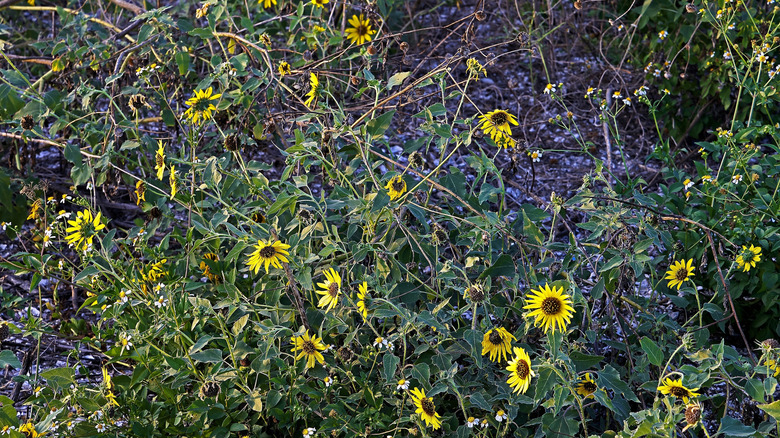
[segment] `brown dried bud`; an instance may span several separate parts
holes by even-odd
[[[414,168],[419,168],[423,166],[425,162],[425,160],[423,156],[418,151],[414,151],[409,155],[408,160],[409,165]]]
[[[574,3],[574,5],[575,9],[580,10],[582,9],[582,4],[580,0],[576,0]]]
[[[240,361],[240,366],[244,367],[248,367],[250,364],[250,360],[247,358],[242,358]]]
[[[399,48],[400,46],[400,50],[405,53],[406,52],[407,52],[409,48],[409,44],[408,43],[404,41],[405,42],[401,42]]]
[[[780,342],[772,338],[769,338],[761,342],[761,348],[768,349],[766,350],[780,348]]]
[[[377,52],[377,51],[376,47],[372,44],[367,48],[367,53],[372,56],[376,54]]]
[[[477,285],[473,285],[466,289],[466,294],[471,301],[475,303],[479,303],[484,300],[485,296],[484,292],[481,286]]]
[[[701,408],[699,404],[687,404],[685,411],[685,419],[688,426],[693,426],[697,424],[701,417]]]
[[[694,4],[690,3],[686,5],[686,12],[690,13],[694,13],[696,12],[696,8]]]
[[[128,100],[128,105],[132,111],[139,111],[142,107],[146,105],[146,97],[140,94],[135,94]]]
[[[34,125],[34,121],[31,115],[26,115],[22,117],[21,122],[21,127],[26,130],[30,130],[33,129]]]
[[[486,19],[486,15],[484,11],[482,10],[475,12],[475,18],[479,21],[483,21]]]
[[[224,146],[226,150],[233,152],[239,150],[240,146],[240,140],[237,134],[231,134],[226,137],[224,141]]]
[[[350,82],[355,86],[359,85],[360,81],[359,77],[353,76],[350,78]]]
[[[303,54],[303,56],[304,60],[308,62],[312,60],[312,53],[310,50],[306,50]]]

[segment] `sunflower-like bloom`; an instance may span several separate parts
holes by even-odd
[[[26,437],[33,438],[37,438],[43,435],[36,431],[34,424],[29,421],[19,426],[18,432],[22,434]]]
[[[258,4],[262,4],[265,9],[267,9],[277,4],[277,0],[258,0]]]
[[[281,77],[291,74],[291,67],[289,63],[285,61],[283,61],[279,64],[278,69],[278,71]]]
[[[247,263],[248,267],[257,274],[263,265],[267,274],[269,265],[282,269],[281,263],[289,263],[289,260],[285,257],[289,255],[288,250],[291,246],[270,238],[268,241],[258,240],[258,245],[254,245],[255,251],[251,253]]]
[[[388,191],[388,195],[390,196],[391,200],[395,200],[401,197],[406,192],[407,188],[406,182],[401,175],[397,175],[390,179],[390,180],[385,187]]]
[[[761,247],[756,247],[751,244],[749,248],[743,245],[742,248],[742,252],[737,256],[736,261],[739,269],[743,269],[743,272],[748,272],[750,269],[755,267],[757,262],[761,261]]]
[[[550,287],[547,283],[538,290],[531,290],[531,294],[527,300],[528,304],[522,308],[532,311],[525,315],[528,318],[534,318],[534,326],[542,326],[546,334],[551,328],[554,333],[557,330],[564,331],[569,323],[574,312],[573,304],[569,295],[563,293],[564,291],[562,287]]]
[[[78,211],[76,219],[68,222],[69,227],[65,230],[67,234],[66,239],[69,245],[74,247],[77,250],[81,250],[92,245],[93,239],[97,232],[105,228],[101,220],[101,213],[99,212],[93,217],[92,212],[88,210]]]
[[[167,259],[163,259],[159,261],[150,265],[146,273],[142,273],[142,277],[145,281],[152,282],[156,282],[157,280],[165,275],[165,270],[164,272],[163,267],[167,261]]]
[[[323,271],[327,281],[318,283],[319,288],[320,287],[324,289],[320,291],[316,291],[317,294],[321,296],[318,303],[318,307],[324,308],[326,312],[332,310],[338,303],[341,290],[341,278],[339,273],[332,268],[328,269],[330,270]]]
[[[503,327],[498,327],[500,328],[488,330],[483,337],[482,346],[482,355],[489,354],[489,359],[494,362],[506,360],[507,354],[511,353],[511,344],[512,340],[518,340]]]
[[[321,338],[319,338],[315,335],[309,336],[308,330],[303,336],[297,336],[292,338],[293,346],[292,351],[294,354],[297,350],[300,353],[295,357],[295,361],[305,358],[307,362],[306,364],[306,368],[312,368],[315,364],[315,360],[324,365],[324,358],[320,351],[326,350],[327,346],[323,343]]]
[[[319,93],[320,89],[320,83],[318,78],[316,74],[310,72],[310,91],[306,95],[307,99],[303,102],[305,106],[310,107],[315,100]]]
[[[32,204],[30,213],[27,218],[27,220],[36,220],[40,218],[41,216],[40,212],[41,210],[42,201],[39,199]]]
[[[597,384],[595,382],[592,378],[590,373],[586,373],[584,377],[582,377],[575,388],[576,392],[586,398],[592,397],[595,392],[598,388]]]
[[[155,167],[156,173],[158,180],[162,180],[166,166],[165,163],[165,153],[164,146],[162,141],[158,141],[158,149],[156,153],[155,160]]]
[[[518,124],[516,117],[505,110],[498,110],[498,109],[479,116],[479,126],[485,135],[489,135],[496,144],[501,147],[514,147],[515,143],[511,136],[512,136],[511,128],[510,124],[517,126]]]
[[[208,253],[203,256],[205,258],[200,262],[199,267],[203,274],[203,276],[213,283],[218,283],[220,279],[219,274],[213,272],[208,264],[207,260],[214,262],[218,262],[219,258],[217,254],[213,253]]]
[[[368,312],[366,304],[366,299],[369,298],[367,282],[365,281],[359,285],[359,292],[357,296],[357,306],[358,312],[362,315],[364,320],[367,320]]]
[[[315,7],[324,8],[324,5],[330,2],[328,1],[330,0],[311,0],[311,4],[315,6]]]
[[[354,44],[359,45],[372,40],[372,35],[377,32],[372,29],[369,20],[365,18],[363,14],[360,14],[360,16],[354,15],[352,17],[348,22],[353,27],[349,27],[345,30],[347,38]]]
[[[523,348],[519,347],[513,347],[514,357],[513,359],[506,368],[506,370],[510,371],[510,376],[506,382],[515,390],[513,392],[525,393],[529,386],[531,378],[535,376],[535,374],[531,368],[530,358]]]
[[[212,101],[219,99],[222,94],[212,94],[214,88],[210,87],[205,90],[196,90],[194,96],[184,103],[190,107],[185,111],[184,116],[194,124],[198,124],[202,121],[209,121],[212,117],[212,112],[216,111],[216,108]]]
[[[701,405],[697,402],[686,404],[686,408],[684,414],[686,425],[682,430],[684,432],[688,429],[696,426],[699,422],[701,418]]]
[[[679,261],[675,261],[666,273],[665,279],[669,280],[668,287],[673,288],[676,284],[678,291],[683,283],[688,280],[694,275],[694,268],[692,264],[692,259],[687,260],[687,263],[684,259]]]
[[[688,403],[690,398],[698,397],[700,394],[696,392],[699,388],[689,389],[682,384],[682,378],[677,380],[667,377],[662,382],[663,384],[656,389],[665,395],[671,395],[679,399],[682,399],[684,403]]]
[[[146,201],[145,198],[146,185],[143,181],[139,180],[136,183],[135,193],[136,197],[136,204],[140,206],[140,203]]]
[[[431,426],[435,430],[441,428],[441,420],[439,420],[440,416],[435,409],[435,405],[431,397],[426,397],[424,389],[414,388],[410,392],[414,404],[417,408],[415,412],[420,415],[425,422],[427,426]]]
[[[780,375],[780,365],[776,360],[772,359],[768,359],[764,362],[767,368],[767,375],[771,374],[776,377]]]

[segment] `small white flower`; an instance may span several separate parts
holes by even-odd
[[[658,33],[658,37],[661,41],[665,39],[668,35],[668,33],[666,30],[662,30],[662,31]]]
[[[333,381],[334,380],[329,377],[330,376],[326,376],[323,380],[324,383],[326,387],[330,387],[332,385]]]
[[[728,52],[724,52],[723,57],[724,60],[731,60],[731,54]]]
[[[129,296],[131,293],[131,291],[129,290],[122,290],[119,295],[120,301],[123,304],[128,302],[129,300]]]
[[[42,390],[43,389],[39,386],[40,387],[35,387],[37,388],[33,391],[33,395],[37,397],[38,396],[41,394]]]
[[[545,94],[555,93],[557,90],[555,86],[553,84],[549,83],[548,83],[545,88],[543,92]]]
[[[634,95],[637,96],[646,96],[647,92],[647,87],[643,85],[638,89],[634,91]]]
[[[304,430],[303,437],[304,438],[309,438],[313,437],[316,432],[316,429],[311,427]]]
[[[93,187],[93,185],[91,181],[87,183],[86,188],[87,191],[91,191]]]
[[[504,410],[499,410],[496,414],[495,418],[499,423],[508,418]]]
[[[478,418],[470,417],[469,417],[467,421],[467,427],[472,428],[477,425],[478,425],[480,420]]]
[[[489,422],[485,419],[482,419],[480,422],[481,427],[484,429],[488,427],[489,426]]]
[[[401,379],[398,381],[397,390],[408,390],[409,386],[409,382],[408,381],[404,379]]]
[[[727,30],[733,30],[735,29],[735,25],[732,23],[730,24],[729,24],[727,28],[729,29]]]
[[[653,72],[653,76],[657,78],[660,77],[661,73],[661,70],[656,68]]]
[[[2,228],[2,232],[3,230],[4,232],[9,224],[6,222],[0,222],[0,228]]]
[[[622,97],[622,93],[621,95],[620,91],[615,91],[614,93],[613,91],[612,98],[615,99],[620,99]]]
[[[167,306],[169,302],[170,301],[161,295],[158,298],[154,303],[154,305],[158,308],[162,308],[163,306]]]
[[[103,423],[100,423],[95,426],[96,431],[100,433],[105,432],[107,428],[106,427]]]
[[[689,190],[694,184],[690,179],[686,179],[683,184],[684,184],[684,186],[685,190]]]
[[[625,97],[627,98],[623,99],[623,103],[628,106],[631,106],[632,101],[630,97]]]
[[[742,175],[739,174],[735,174],[732,178],[732,183],[735,184],[735,185],[740,183],[742,179]]]
[[[534,163],[540,162],[540,160],[542,157],[542,151],[538,150],[537,150],[530,153],[529,154],[529,155]]]
[[[378,349],[382,347],[386,347],[388,346],[388,342],[385,338],[381,337],[377,337],[374,342],[373,346]]]

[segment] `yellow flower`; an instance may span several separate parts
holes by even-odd
[[[470,77],[479,80],[480,73],[486,77],[486,70],[477,59],[473,58],[469,58],[466,63],[468,72]]]
[[[27,220],[36,220],[40,218],[41,217],[40,212],[42,201],[38,198],[32,205],[30,213],[27,218]]]
[[[315,7],[324,8],[324,5],[330,2],[328,1],[330,0],[311,0],[311,4],[315,6]]]
[[[196,18],[202,18],[207,15],[209,7],[209,4],[203,4],[200,8],[196,10]]]
[[[737,256],[736,261],[738,265],[738,268],[743,269],[743,272],[748,272],[750,269],[755,267],[757,262],[761,261],[761,247],[756,247],[751,244],[749,248],[743,245],[742,248],[742,253]]]
[[[310,107],[315,100],[319,93],[320,87],[320,83],[317,76],[313,73],[310,73],[310,91],[306,95],[307,99],[303,102],[305,106]]]
[[[667,377],[663,381],[661,386],[656,389],[665,395],[671,395],[677,398],[682,399],[684,403],[688,403],[689,399],[699,396],[700,394],[695,392],[699,388],[689,389],[682,384],[682,378],[677,380]]]
[[[420,415],[425,422],[427,426],[432,426],[434,430],[439,429],[441,426],[440,414],[436,413],[434,401],[430,397],[426,397],[423,389],[417,388],[413,388],[410,392],[414,404],[417,408],[415,412]]]
[[[97,232],[105,228],[105,226],[101,221],[101,214],[99,211],[93,219],[92,212],[88,210],[78,211],[76,219],[68,222],[70,227],[66,228],[66,239],[69,245],[75,247],[76,250],[81,250],[92,245],[93,238]]]
[[[772,359],[768,359],[764,362],[767,368],[767,373],[769,376],[771,370],[773,376],[778,377],[776,376],[780,376],[780,364],[778,364],[776,360]]]
[[[295,357],[295,361],[305,358],[307,362],[306,364],[306,368],[312,368],[315,364],[315,360],[324,365],[324,358],[320,351],[326,350],[327,346],[323,343],[321,338],[319,338],[315,335],[309,336],[308,330],[304,335],[293,337],[292,341],[294,345],[292,350],[293,354],[297,351],[301,352]]]
[[[564,291],[562,287],[550,287],[547,283],[537,291],[532,289],[531,294],[527,300],[528,304],[522,308],[532,311],[525,316],[528,318],[535,318],[534,323],[535,326],[542,326],[546,334],[551,328],[554,333],[557,330],[564,331],[569,323],[574,312],[573,304],[569,295],[563,293]]]
[[[283,61],[279,64],[278,69],[278,71],[281,77],[291,74],[291,68],[289,63],[285,61]]]
[[[692,265],[692,258],[687,261],[683,260],[674,262],[670,268],[666,273],[665,279],[669,280],[668,287],[673,288],[676,284],[678,291],[683,283],[693,276],[694,267]]]
[[[338,272],[331,268],[329,270],[323,271],[327,281],[318,283],[319,288],[320,287],[324,289],[315,293],[322,296],[321,297],[318,303],[318,307],[323,308],[327,311],[332,310],[337,305],[341,290],[341,278]]]
[[[577,393],[581,395],[586,398],[593,397],[593,394],[598,388],[595,382],[591,377],[590,373],[586,373],[584,377],[579,381],[575,389]]]
[[[512,340],[518,340],[503,327],[498,327],[500,328],[490,330],[484,334],[482,344],[482,355],[489,354],[489,359],[494,362],[506,360],[507,354],[511,352],[511,344]]]
[[[163,265],[167,262],[167,259],[163,259],[159,261],[148,266],[148,270],[144,275],[142,272],[142,278],[146,281],[151,282],[155,282],[165,274],[163,269]]]
[[[222,94],[212,94],[214,88],[210,87],[205,90],[196,90],[193,96],[184,103],[190,107],[184,113],[185,117],[189,119],[191,123],[196,124],[200,123],[202,121],[209,121],[212,117],[212,112],[217,110],[212,101],[220,98]]]
[[[289,264],[289,260],[284,256],[290,255],[287,249],[291,246],[275,240],[269,239],[268,241],[258,240],[258,244],[254,245],[255,251],[251,254],[247,264],[252,272],[252,269],[256,275],[259,271],[260,267],[264,265],[267,274],[269,265],[282,269],[281,262]]]
[[[493,110],[479,117],[479,127],[485,135],[489,135],[494,142],[500,147],[514,147],[515,143],[511,136],[512,136],[510,123],[516,126],[518,125],[516,117],[504,110]]]
[[[207,260],[214,262],[218,262],[219,258],[217,254],[213,253],[208,253],[203,256],[205,259],[200,262],[199,267],[206,278],[213,283],[218,283],[220,279],[220,276],[212,271],[207,262]]]
[[[18,431],[24,435],[28,438],[37,438],[43,435],[36,431],[35,427],[32,422],[28,421],[27,423],[20,425]]]
[[[266,10],[267,9],[277,4],[277,0],[258,0],[258,4],[263,4],[263,6]]]
[[[372,36],[376,31],[371,29],[371,26],[369,20],[364,18],[364,14],[360,14],[360,16],[354,15],[349,19],[349,23],[352,27],[346,28],[346,37],[353,43],[359,45],[363,44],[365,42],[371,42]]]
[[[366,298],[370,298],[368,291],[367,282],[365,281],[359,285],[359,292],[357,296],[358,300],[357,301],[357,306],[358,312],[362,315],[364,320],[368,320],[367,319],[368,312],[366,304]]]
[[[108,373],[107,369],[104,367],[102,371],[104,381],[104,385],[106,389],[106,392],[105,396],[109,403],[119,407],[119,404],[116,399],[114,392],[114,385],[111,379],[111,377]]]
[[[507,382],[514,390],[513,392],[525,393],[529,386],[531,378],[536,374],[532,371],[531,366],[530,358],[523,348],[519,347],[513,347],[514,357],[513,359],[506,368],[506,370],[510,371],[510,376]]]
[[[407,188],[406,182],[401,175],[397,175],[390,179],[390,180],[385,187],[388,191],[388,195],[390,196],[391,200],[395,200],[401,197],[406,192]]]
[[[176,175],[177,171],[171,167],[171,171],[169,175],[169,183],[171,191],[171,198],[174,198],[177,192],[178,186],[178,180]]]
[[[162,180],[164,172],[166,167],[165,162],[165,154],[163,142],[158,140],[158,149],[156,153],[155,160],[155,168],[157,175],[158,180]]]
[[[136,200],[136,204],[139,205],[142,201],[145,202],[145,194],[146,186],[144,182],[140,180],[136,182],[136,186],[135,193],[137,199]]]

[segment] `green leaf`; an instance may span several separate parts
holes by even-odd
[[[604,359],[604,356],[590,355],[585,354],[578,351],[574,351],[570,354],[570,358],[574,364],[574,365],[578,373],[591,368],[598,364],[600,361]]]
[[[200,362],[211,363],[218,363],[222,362],[222,351],[219,349],[208,349],[193,354],[191,355],[192,359]]]
[[[540,230],[529,218],[527,214],[523,210],[523,231],[526,236],[530,238],[528,239],[535,244],[541,246],[543,243],[543,236]]]
[[[175,54],[175,60],[177,64],[180,76],[184,76],[188,72],[190,64],[190,56],[188,52],[181,51]]]
[[[482,358],[481,351],[481,342],[483,337],[482,333],[476,330],[467,329],[464,333],[464,338],[471,347],[471,356],[478,368],[483,368]]]
[[[0,369],[5,368],[3,367],[10,366],[16,369],[22,369],[22,364],[12,351],[8,350],[0,351]]]
[[[483,278],[488,276],[495,278],[503,276],[508,277],[513,277],[516,271],[515,265],[510,255],[506,254],[502,254],[496,261],[478,277]]]
[[[398,366],[400,362],[400,358],[391,353],[386,353],[383,358],[383,378],[390,384],[394,383],[394,376]]]
[[[777,421],[780,422],[780,400],[767,404],[758,404],[757,407],[763,410]]]
[[[246,314],[234,322],[232,329],[232,333],[236,336],[238,336],[244,328],[246,324],[248,321],[250,315]]]
[[[375,119],[370,120],[366,125],[366,132],[370,135],[372,139],[377,139],[382,137],[384,133],[389,127],[396,110],[392,110],[388,112],[381,115]]]
[[[609,365],[606,365],[602,371],[598,373],[598,385],[605,388],[613,390],[617,393],[622,394],[630,401],[639,402],[637,396],[632,392],[630,388],[621,378],[617,370]]]
[[[728,416],[722,419],[720,428],[716,434],[726,437],[748,437],[753,436],[757,432],[755,428],[743,424],[738,420]]]
[[[487,401],[482,393],[483,392],[474,392],[469,398],[469,399],[473,405],[485,411],[491,412],[493,408]]]
[[[247,403],[253,411],[257,412],[261,412],[263,407],[262,398],[262,394],[257,389],[247,396]]]
[[[400,72],[395,74],[389,78],[387,86],[387,90],[389,90],[396,86],[400,85],[410,74],[412,72]]]
[[[47,384],[58,389],[66,389],[70,387],[70,385],[75,383],[75,372],[74,368],[66,367],[64,368],[58,368],[45,371],[40,374],[47,382]]]
[[[418,363],[413,367],[412,372],[413,377],[418,380],[419,384],[428,389],[430,388],[430,382],[429,384],[430,376],[430,370],[428,364],[422,363]]]
[[[745,384],[745,389],[750,396],[757,402],[761,402],[765,401],[765,396],[763,384],[760,379],[753,378],[748,380]]]
[[[74,143],[69,143],[65,145],[64,153],[64,157],[70,162],[76,166],[80,166],[82,163],[82,158],[80,150],[78,146]]]
[[[541,401],[549,390],[558,382],[558,378],[552,369],[548,366],[544,366],[539,372],[539,376],[537,381],[535,385],[533,385],[535,389],[535,393],[534,400]]]
[[[657,366],[662,366],[664,358],[663,352],[659,346],[652,340],[644,336],[640,341],[641,346],[646,353],[651,363]]]

